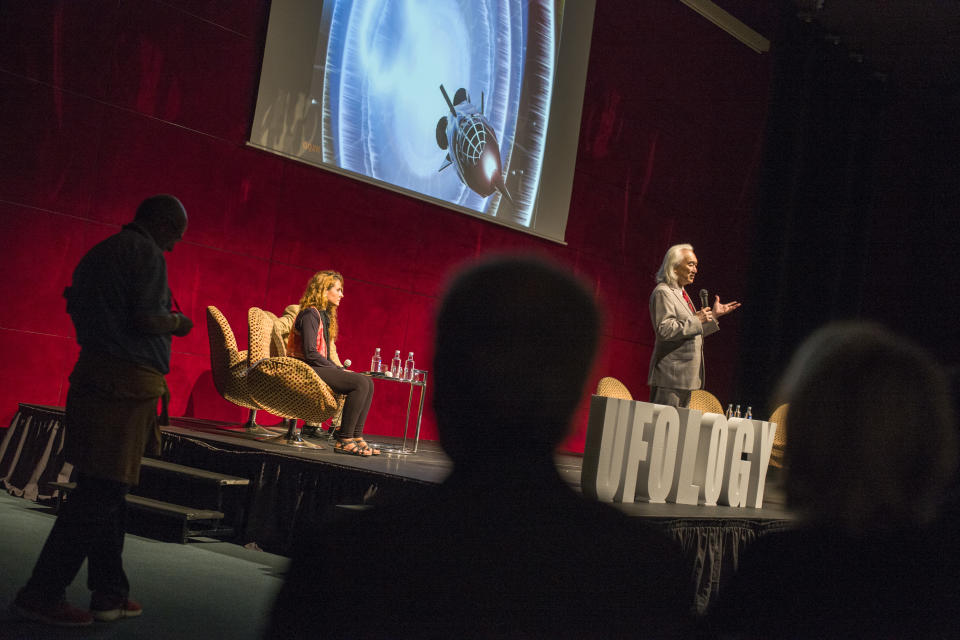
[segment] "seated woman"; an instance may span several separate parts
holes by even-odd
[[[362,437],[363,426],[371,404],[373,393],[373,382],[367,377],[345,369],[337,356],[335,342],[338,332],[337,310],[343,295],[343,277],[336,271],[320,271],[311,278],[300,301],[300,309],[288,338],[287,353],[308,363],[323,381],[327,383],[334,392],[346,395],[340,428],[334,452],[367,457],[381,454],[380,450],[371,447]]]

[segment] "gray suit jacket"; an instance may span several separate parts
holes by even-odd
[[[716,320],[703,325],[684,300],[681,288],[659,283],[652,293],[649,303],[652,324],[656,335],[654,350],[651,358],[648,376],[648,386],[689,390],[703,388],[704,378],[703,338],[719,330]]]

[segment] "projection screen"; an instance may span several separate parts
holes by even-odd
[[[595,0],[272,0],[250,145],[555,241],[563,243],[574,172]]]

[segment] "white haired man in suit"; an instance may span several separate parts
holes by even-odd
[[[691,391],[704,387],[703,338],[719,330],[717,319],[737,309],[741,303],[734,301],[723,305],[717,295],[713,306],[697,310],[684,287],[693,283],[698,270],[697,258],[691,244],[679,244],[668,248],[656,277],[658,284],[651,294],[649,306],[655,337],[655,344],[649,367],[648,384],[651,389],[650,402],[680,407],[689,407]]]

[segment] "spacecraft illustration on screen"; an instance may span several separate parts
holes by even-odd
[[[268,134],[283,142],[281,152],[299,159],[470,214],[476,214],[529,230],[569,207],[541,207],[541,194],[556,68],[557,35],[560,22],[556,9],[564,0],[379,0],[375,1],[323,0],[315,42],[303,47],[314,49],[308,89],[292,89],[272,113],[277,132]]]
[[[442,83],[440,90],[451,114],[440,117],[436,127],[436,141],[441,150],[448,151],[438,171],[442,171],[453,164],[461,181],[469,188],[484,198],[497,191],[511,203],[512,199],[505,185],[502,173],[500,150],[496,134],[484,114],[484,95],[481,91],[480,109],[475,106],[464,88],[457,89],[452,102]]]

